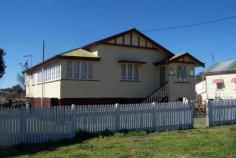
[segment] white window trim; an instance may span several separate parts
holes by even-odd
[[[58,80],[62,79],[61,78],[61,66],[60,64],[57,64],[53,65],[43,68],[43,72],[42,70],[40,70],[37,72],[36,72],[32,75],[34,79],[34,82],[32,82],[32,85],[35,85],[48,82]]]
[[[187,68],[186,65],[183,64],[179,64],[177,67],[177,75],[178,81],[183,82],[187,81]],[[181,68],[181,73],[180,71],[181,75],[182,76],[179,76],[179,65]],[[186,73],[185,77],[184,75],[184,66],[186,71],[185,73]],[[180,77],[181,77],[181,78],[180,79]]]
[[[139,74],[140,69],[139,71],[140,67],[139,69],[139,64],[135,63],[122,63],[121,68],[121,80],[126,81],[140,81],[139,76],[140,72]],[[132,65],[132,74],[131,79],[129,79],[128,66],[128,65]],[[137,65],[138,69],[138,73],[137,71],[138,74],[137,78],[139,79],[135,79],[135,65]],[[123,68],[122,65],[125,65],[125,75],[123,79],[122,72],[123,71],[122,68]]]
[[[66,61],[68,62],[72,62],[72,76],[70,79],[68,76],[68,67],[67,68],[67,74],[66,78],[68,79],[75,80],[94,80],[93,77],[94,77],[94,73],[92,68],[92,74],[90,77],[90,64],[93,67],[93,63],[94,64],[92,61],[76,60],[77,61]],[[83,75],[82,71],[83,73],[83,63],[85,63],[87,67],[86,72],[86,78],[83,78],[82,74]],[[79,70],[78,68],[79,74],[79,78],[76,77],[75,71],[75,67],[79,62]],[[68,63],[67,65],[68,66]]]

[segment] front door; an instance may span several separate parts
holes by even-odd
[[[164,66],[160,66],[160,86],[164,85],[166,81],[166,67]]]

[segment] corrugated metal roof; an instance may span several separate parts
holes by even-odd
[[[236,70],[236,60],[226,60],[228,61],[224,61],[213,64],[208,67],[205,71],[206,73],[211,72],[227,71],[230,70]]]

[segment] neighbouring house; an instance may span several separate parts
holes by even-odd
[[[69,51],[54,56],[32,67],[25,72],[26,82],[26,97],[30,105],[37,106],[65,105],[76,104],[102,104],[125,103],[152,102],[171,101],[182,100],[182,98],[191,99],[195,99],[195,67],[204,66],[203,63],[188,53],[184,53],[175,55],[171,52],[136,29],[134,28],[129,30]]]
[[[224,61],[216,63],[208,67],[204,72],[205,76],[206,79],[196,84],[196,93],[200,95],[201,95],[203,100],[214,99],[236,99],[236,60],[227,60],[229,61]]]

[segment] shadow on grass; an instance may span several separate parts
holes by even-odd
[[[59,141],[55,141],[38,144],[29,145],[25,144],[22,144],[10,147],[4,148],[0,148],[0,158],[4,158],[18,156],[25,155],[29,155],[29,156],[42,151],[54,151],[58,148],[65,146],[81,143],[82,143],[86,140],[88,140],[97,137],[102,137],[118,135],[123,136],[130,134],[130,132],[134,132],[135,131],[123,130],[119,131],[115,133],[108,130],[102,131],[104,132],[94,134],[83,131],[81,131],[77,132],[76,137],[71,139],[66,139]],[[153,132],[154,131],[141,131],[137,132],[137,131],[134,133],[138,134],[139,132],[142,136],[143,135]]]

